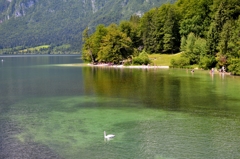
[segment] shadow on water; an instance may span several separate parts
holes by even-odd
[[[95,94],[106,97],[116,98],[121,97],[133,101],[137,104],[142,105],[146,108],[160,109],[168,111],[184,112],[199,115],[225,117],[240,116],[240,111],[235,103],[240,103],[240,99],[236,94],[230,95],[230,93],[239,91],[238,87],[228,84],[229,77],[224,79],[221,76],[215,75],[214,79],[209,78],[208,73],[201,71],[197,71],[193,74],[184,70],[171,70],[125,69],[115,69],[92,67],[83,68],[84,77],[85,92]],[[223,84],[224,80],[227,84]]]

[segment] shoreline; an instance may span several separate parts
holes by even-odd
[[[62,66],[67,67],[91,67],[108,68],[120,68],[137,69],[170,69],[170,67],[168,66],[156,66],[140,65],[129,65],[131,66],[117,65],[101,64],[94,65],[89,63],[77,63],[73,64],[58,64],[54,66],[64,67]],[[228,72],[221,73],[223,72],[215,71],[214,73],[208,72],[213,75],[214,74],[226,75],[235,76],[230,73]],[[196,70],[200,70],[197,68],[193,69]],[[188,69],[186,70],[190,70],[192,69]],[[206,72],[209,70],[205,70]]]
[[[55,66],[60,66],[75,67],[97,67],[112,68],[130,68],[137,69],[144,68],[148,69],[147,68],[151,69],[155,68],[154,69],[160,68],[158,69],[169,69],[169,66],[153,66],[143,65],[139,66],[141,65],[137,66],[138,65],[131,66],[117,65],[101,64],[95,65],[88,63],[89,64],[83,63],[77,63],[75,64],[63,64],[57,65]]]
[[[140,66],[136,65],[132,66],[133,65],[128,66],[120,65],[116,65],[102,64],[95,65],[91,64],[87,64],[88,66],[93,67],[108,67],[112,68],[110,67],[115,68],[152,68],[150,69],[155,68],[155,69],[158,68],[165,69],[169,69],[169,66],[156,66],[142,65],[138,65]]]

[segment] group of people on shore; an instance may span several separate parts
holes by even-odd
[[[221,66],[223,67],[218,70],[220,74],[221,73],[225,73],[226,71],[224,66]],[[211,74],[213,74],[215,69],[213,67],[210,71]]]

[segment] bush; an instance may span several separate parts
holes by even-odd
[[[190,64],[190,59],[189,59],[185,57],[181,57],[181,58],[176,60],[174,59],[171,60],[171,66],[173,67],[177,67],[184,68],[182,67],[186,66]]]
[[[125,63],[124,61],[124,66],[130,66],[131,65],[131,61],[126,61]]]
[[[211,68],[215,66],[216,62],[215,58],[213,57],[204,56],[200,57],[199,67],[205,69],[206,70]]]
[[[230,65],[228,67],[228,71],[232,73],[230,74],[236,75],[240,75],[240,59],[234,59],[230,60]]]
[[[139,57],[135,57],[134,59],[133,57],[133,64],[136,65],[142,65],[143,64],[143,60]]]
[[[147,65],[151,63],[151,61],[148,56],[148,54],[144,51],[140,53],[139,56],[138,56],[134,58],[133,59],[133,64],[138,65]]]

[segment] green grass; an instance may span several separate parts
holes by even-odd
[[[170,63],[172,59],[176,59],[176,60],[180,58],[181,54],[182,53],[178,53],[176,54],[149,54],[149,58],[152,60],[152,64],[154,65],[163,66],[169,66],[172,64]]]
[[[51,46],[49,45],[43,45],[35,47],[25,49],[19,52],[27,52],[28,50],[31,51],[40,51],[40,49],[47,49]]]

